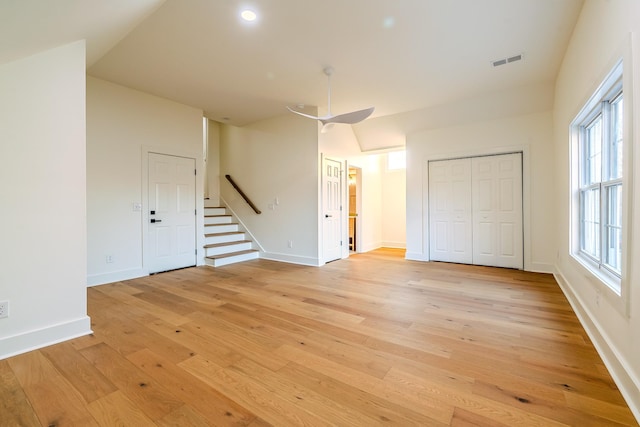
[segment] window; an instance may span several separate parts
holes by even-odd
[[[402,169],[406,168],[406,151],[395,151],[388,153],[387,158],[388,162],[387,167],[388,170],[395,170]]]
[[[574,228],[577,232],[577,239],[574,243],[574,256],[620,294],[620,280],[622,275],[623,197],[623,112],[622,63],[619,63],[588,102],[573,123],[572,129],[577,139],[577,147],[574,147],[574,164],[577,168],[577,184],[573,187],[577,195],[577,211],[574,215]]]

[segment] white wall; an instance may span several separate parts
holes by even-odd
[[[220,179],[225,177],[220,177],[220,131],[221,127],[220,123],[212,120],[208,120],[208,141],[207,176],[207,192],[206,194],[209,198],[209,206],[220,206]]]
[[[242,127],[222,125],[220,137],[220,190],[222,199],[251,233],[264,252],[261,256],[265,258],[309,265],[319,265],[319,177],[318,130],[316,122],[291,115],[283,115]],[[246,203],[225,178],[228,173],[262,213],[258,215]],[[288,248],[288,241],[292,241],[292,247]]]
[[[553,173],[552,116],[551,111],[527,115],[475,122],[444,128],[426,130],[407,136],[407,259],[429,260],[428,209],[428,160],[451,158],[518,151],[523,151],[524,263],[526,270],[546,272],[553,272],[555,253],[554,199],[552,189],[554,185]]]
[[[203,155],[202,110],[130,89],[97,78],[87,77],[87,228],[88,246],[87,262],[88,284],[93,285],[148,275],[148,268],[144,262],[144,250],[148,215],[145,170],[148,151],[196,158],[196,167],[199,171],[196,187],[196,199],[198,211],[202,213],[203,199]],[[197,216],[197,249],[202,253],[203,225],[202,215]],[[143,203],[142,210],[136,212],[133,208],[134,203]],[[113,263],[106,263],[107,254],[113,257]]]
[[[382,192],[383,185],[382,178],[382,160],[385,155],[377,154],[371,154],[351,160],[353,165],[361,168],[362,174],[361,192],[362,210],[363,217],[360,223],[360,231],[361,236],[359,252],[366,252],[379,248],[383,246],[383,239]]]
[[[19,353],[90,333],[90,321],[86,314],[85,126],[85,42],[76,42],[0,66],[0,157],[3,161],[0,170],[0,193],[2,197],[0,220],[3,226],[0,248],[0,301],[10,301],[9,318],[0,319],[0,359]]]
[[[640,90],[640,2],[633,0],[601,1],[586,1],[565,56],[557,81],[554,114],[554,131],[556,179],[555,194],[557,202],[554,220],[558,225],[556,242],[558,247],[557,278],[583,324],[600,353],[635,415],[640,420],[640,267],[638,263],[640,248],[640,128],[639,110]],[[619,58],[624,58],[624,97],[625,119],[633,125],[632,137],[624,141],[631,157],[624,184],[629,190],[627,202],[626,231],[623,238],[627,243],[627,262],[623,264],[623,298],[618,297],[583,268],[569,255],[569,215],[570,187],[569,126],[576,115]],[[632,41],[630,33],[635,33]]]
[[[382,245],[385,247],[402,248],[406,248],[406,169],[388,170],[388,153],[381,157],[383,162],[381,181],[382,181],[381,213],[382,219]]]

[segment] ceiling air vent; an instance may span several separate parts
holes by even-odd
[[[523,54],[520,54],[516,55],[505,58],[492,61],[491,62],[494,68],[495,67],[496,67],[515,62],[519,61],[523,59]]]

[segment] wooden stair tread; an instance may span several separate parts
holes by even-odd
[[[253,241],[249,240],[240,240],[236,241],[219,243],[204,245],[203,248],[211,248],[229,246],[237,244],[247,243],[251,243]]]
[[[224,214],[220,215],[204,215],[205,218],[211,218],[228,217],[232,217],[232,215],[227,214]]]
[[[260,252],[259,251],[254,249],[249,249],[251,250],[247,250],[229,253],[217,255],[208,256],[205,258],[214,260],[217,259],[221,259],[239,255],[241,255]]]
[[[219,227],[233,225],[238,225],[238,223],[221,223],[217,224],[206,224],[203,226],[208,227]]]

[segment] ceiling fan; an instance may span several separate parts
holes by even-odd
[[[323,125],[323,131],[325,131],[329,126],[337,123],[346,124],[354,124],[364,120],[372,114],[375,108],[374,107],[337,115],[331,115],[331,88],[330,79],[334,70],[332,67],[326,67],[323,71],[327,77],[328,83],[328,101],[327,114],[324,116],[314,116],[297,111],[287,106],[288,110],[296,114],[312,119],[320,121]]]

